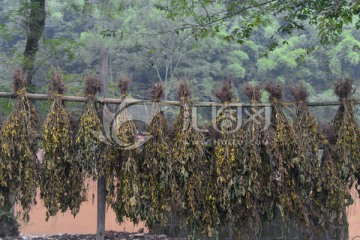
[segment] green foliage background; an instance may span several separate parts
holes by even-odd
[[[331,90],[334,81],[340,77],[349,77],[355,79],[355,85],[359,86],[359,78],[357,73],[360,68],[360,33],[356,31],[355,24],[346,26],[337,43],[324,46],[320,45],[316,27],[305,24],[305,31],[292,32],[292,35],[276,32],[281,21],[268,16],[268,22],[254,29],[253,35],[243,41],[241,45],[234,41],[227,41],[229,34],[243,24],[244,19],[237,17],[224,21],[221,27],[217,27],[217,34],[203,39],[195,36],[193,30],[181,30],[184,23],[169,20],[164,12],[155,7],[156,1],[97,1],[93,5],[87,1],[75,0],[70,1],[48,0],[47,5],[47,15],[45,31],[36,60],[36,70],[34,80],[38,92],[45,92],[50,79],[49,74],[51,70],[60,69],[64,72],[69,94],[80,94],[83,83],[83,77],[87,72],[99,73],[99,49],[104,46],[110,49],[110,95],[118,96],[114,82],[120,73],[126,73],[132,75],[134,79],[130,92],[133,97],[142,98],[149,95],[148,90],[152,82],[165,82],[167,99],[175,99],[175,90],[179,79],[185,78],[190,80],[194,97],[199,100],[212,100],[212,89],[220,81],[231,79],[237,90],[235,94],[236,98],[245,99],[239,93],[242,84],[249,81],[262,83],[275,80],[289,86],[300,81],[306,82],[313,100],[334,100]],[[0,10],[0,19],[2,23],[0,27],[0,91],[9,91],[13,69],[21,64],[26,35],[26,22],[28,14],[26,1],[16,1],[4,0]],[[2,114],[9,113],[7,103],[1,100]],[[218,4],[212,8],[221,9],[225,7]]]

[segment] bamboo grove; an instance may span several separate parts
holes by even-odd
[[[61,99],[65,90],[59,72],[53,75],[49,92],[53,103],[41,130],[34,103],[27,98],[25,89],[26,75],[18,70],[14,74],[13,88],[16,95],[16,103],[13,111],[1,125],[0,204],[6,204],[6,197],[11,191],[20,207],[19,214],[25,222],[29,220],[29,211],[36,202],[36,189],[40,186],[40,195],[47,210],[46,218],[68,210],[75,216],[78,212],[82,202],[86,201],[87,179],[105,175],[108,205],[116,212],[118,222],[126,217],[135,222],[143,221],[151,228],[157,225],[164,226],[170,213],[176,213],[183,221],[183,225],[193,232],[201,232],[209,236],[215,235],[222,226],[235,226],[237,236],[257,236],[263,224],[272,220],[277,208],[283,222],[306,227],[305,233],[322,235],[325,230],[332,238],[341,238],[338,228],[346,223],[345,208],[354,202],[349,192],[354,186],[359,192],[360,170],[360,131],[355,118],[352,81],[348,79],[339,80],[333,89],[341,102],[333,121],[321,126],[307,107],[308,92],[302,84],[290,90],[294,100],[291,109],[295,109],[292,119],[288,115],[289,105],[283,104],[283,88],[277,84],[269,84],[265,86],[272,108],[268,126],[266,127],[265,113],[259,105],[262,92],[261,86],[246,84],[243,90],[251,105],[245,108],[246,116],[239,115],[233,105],[232,82],[227,82],[213,93],[221,105],[210,125],[201,126],[208,131],[200,131],[194,125],[193,103],[190,88],[185,80],[179,84],[180,112],[171,127],[159,103],[164,91],[162,84],[155,84],[150,92],[153,103],[151,121],[147,124],[146,135],[140,134],[127,109],[125,100],[120,104],[118,113],[110,123],[102,122],[95,96],[101,89],[101,83],[93,76],[86,76],[84,93],[88,100],[82,116],[78,121],[73,119]],[[123,75],[118,82],[122,100],[126,97],[131,78]],[[139,139],[144,142],[135,148],[125,147]],[[40,148],[45,152],[43,158],[36,157]],[[110,133],[103,132],[104,127],[109,127]],[[241,117],[243,124],[237,125]]]

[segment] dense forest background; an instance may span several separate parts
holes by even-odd
[[[132,75],[133,81],[129,91],[132,98],[149,98],[150,85],[159,81],[165,84],[167,100],[176,100],[179,79],[189,80],[195,101],[214,101],[212,90],[224,80],[232,80],[236,89],[235,97],[243,101],[242,84],[246,82],[257,82],[261,84],[271,81],[279,82],[288,87],[302,81],[306,85],[311,95],[310,101],[322,101],[337,100],[332,90],[333,84],[337,79],[346,77],[354,80],[355,86],[360,87],[360,32],[355,30],[355,26],[346,26],[337,43],[325,45],[319,43],[318,31],[311,25],[307,25],[305,30],[291,35],[277,32],[280,21],[270,15],[266,24],[254,31],[250,38],[240,44],[225,37],[244,20],[239,16],[226,20],[216,34],[203,38],[199,37],[190,30],[182,30],[183,22],[170,20],[165,13],[156,7],[157,0],[137,1],[95,1],[73,0],[69,1],[49,0],[46,4],[46,24],[36,57],[33,80],[37,93],[46,93],[52,70],[62,70],[68,88],[67,94],[82,95],[83,76],[90,73],[100,74],[100,49],[109,49],[109,96],[115,97],[120,95],[117,89],[117,77],[122,74]],[[1,0],[0,9],[0,91],[11,91],[12,74],[15,68],[20,67],[23,61],[29,15],[28,1]],[[335,112],[336,107],[320,107],[314,111],[320,121],[329,121]],[[1,116],[7,115],[12,110],[12,101],[0,99]],[[37,103],[44,116],[49,103]],[[356,107],[356,114],[360,120],[359,107]],[[81,108],[78,103],[68,107]],[[357,100],[360,96],[360,91],[354,94]],[[262,101],[268,101],[265,92]]]

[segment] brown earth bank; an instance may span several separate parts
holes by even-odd
[[[63,214],[59,213],[56,217],[50,218],[48,222],[45,222],[46,210],[39,198],[38,203],[31,211],[30,218],[30,222],[26,224],[21,224],[20,231],[22,235],[22,239],[30,239],[30,236],[51,236],[53,237],[41,238],[36,239],[95,239],[96,227],[96,219],[97,215],[96,210],[96,195],[94,197],[94,203],[90,200],[82,204],[80,211],[75,218],[68,212]],[[109,207],[106,214],[106,221],[107,239],[119,239],[123,240],[134,239],[142,240],[157,239],[175,239],[173,238],[168,238],[164,235],[147,235],[148,231],[143,222],[136,225],[125,219],[121,224],[116,221],[116,214]],[[360,239],[360,200],[354,190],[352,193],[355,203],[347,209],[349,228],[349,239]],[[89,199],[92,199],[92,194],[97,194],[96,183],[91,183],[89,189]],[[142,237],[134,235],[143,230]],[[70,234],[78,234],[76,235],[68,235]]]
[[[26,235],[35,235],[39,236],[43,235],[66,234],[96,234],[97,218],[97,199],[96,195],[97,191],[97,183],[90,181],[88,191],[88,201],[82,203],[79,213],[75,217],[68,211],[64,213],[58,213],[55,217],[51,217],[48,221],[45,221],[46,215],[46,210],[41,199],[37,197],[38,204],[31,209],[30,216],[30,221],[27,223],[21,223],[20,230],[21,234]],[[143,222],[136,225],[124,218],[122,223],[118,223],[116,220],[116,215],[112,209],[108,207],[106,212],[105,229],[109,231],[124,232],[137,232],[142,228],[146,234],[148,231]]]

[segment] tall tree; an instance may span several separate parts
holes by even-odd
[[[24,4],[24,9],[26,12],[29,11],[29,18],[25,22],[27,30],[27,40],[25,49],[24,53],[23,68],[26,72],[28,76],[26,84],[28,89],[35,90],[32,86],[32,77],[34,69],[34,64],[36,53],[38,50],[38,43],[43,33],[45,25],[46,14],[45,13],[45,0],[30,0],[30,5],[26,5],[28,4],[27,0]],[[15,214],[14,209],[16,193],[12,192],[14,190],[4,186],[3,192],[5,200],[4,199],[5,204],[1,205],[0,212],[0,237],[12,236],[16,236],[20,233],[18,230],[19,226],[14,215]]]
[[[45,0],[30,0],[30,11],[29,18],[27,24],[27,39],[24,54],[23,68],[27,72],[28,76],[28,89],[33,90],[32,83],[32,79],[34,72],[34,65],[36,54],[39,48],[39,40],[41,39],[45,26],[46,15],[45,6]]]

